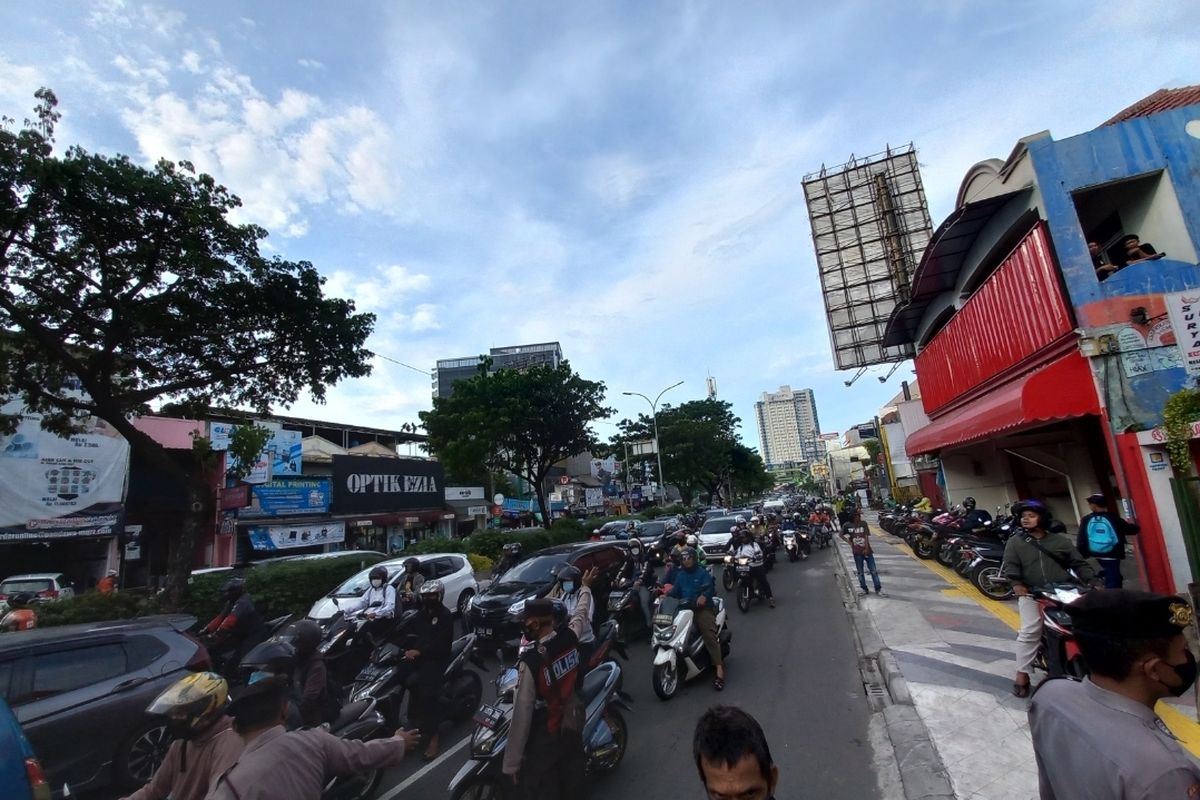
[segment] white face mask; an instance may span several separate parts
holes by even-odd
[[[379,579],[374,579],[370,581],[372,586],[377,589],[383,587],[383,580]]]

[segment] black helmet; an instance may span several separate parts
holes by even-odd
[[[388,576],[388,572],[385,567],[377,565],[370,570],[369,574],[369,578],[371,581],[378,580],[382,580],[386,583]]]
[[[568,564],[560,569],[556,577],[560,583],[569,581],[578,584],[582,576],[581,570],[576,566]]]
[[[418,592],[420,599],[425,600],[435,596],[439,603],[443,600],[445,592],[444,584],[440,580],[434,579],[423,582]]]
[[[27,592],[18,592],[8,597],[7,602],[10,607],[14,609],[27,607],[33,600],[34,595]]]
[[[1052,520],[1052,516],[1049,509],[1042,501],[1035,499],[1028,499],[1019,501],[1012,506],[1012,514],[1019,519],[1023,512],[1030,511],[1037,513],[1039,516],[1039,526],[1044,529],[1048,530]]]
[[[297,659],[302,660],[315,652],[323,636],[319,624],[313,620],[305,619],[289,626],[281,638],[289,638],[294,646]]]
[[[231,599],[235,599],[241,596],[245,590],[245,582],[243,578],[239,577],[234,577],[226,581],[222,588],[223,593]]]
[[[239,665],[243,671],[251,673],[267,673],[283,676],[290,676],[296,662],[296,649],[294,645],[282,637],[274,637],[254,647],[244,656]]]
[[[406,571],[410,571],[410,572],[418,570],[420,566],[420,560],[414,557],[410,557],[404,561],[403,565]]]
[[[977,503],[974,497],[968,496],[962,502],[963,508],[969,511],[975,510]]]

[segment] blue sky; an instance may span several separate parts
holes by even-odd
[[[606,382],[620,417],[643,410],[624,390],[653,394],[680,379],[686,383],[663,398],[673,402],[702,397],[709,372],[744,421],[743,436],[754,444],[753,401],[783,383],[814,388],[823,430],[841,431],[874,415],[912,371],[903,367],[886,386],[869,376],[847,389],[832,365],[800,181],[808,171],[914,140],[935,225],[950,212],[961,176],[978,160],[1006,156],[1019,137],[1047,128],[1058,139],[1089,129],[1156,88],[1195,84],[1200,5],[1193,2],[896,2],[320,3],[10,2],[0,5],[0,114],[26,116],[38,85],[54,88],[64,113],[58,141],[143,160],[188,158],[243,197],[242,218],[268,227],[275,252],[312,261],[330,278],[326,288],[379,315],[372,350],[429,370],[437,358],[470,355],[497,346],[557,339],[578,372]],[[326,408],[302,402],[291,413],[393,428],[430,405],[429,377],[377,359],[374,375],[333,388]]]

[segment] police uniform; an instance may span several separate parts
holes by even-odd
[[[1030,704],[1029,717],[1038,769],[1041,800],[1158,800],[1175,797],[1183,800],[1200,798],[1200,771],[1153,709],[1125,695],[1103,688],[1088,679],[1081,682],[1063,679],[1048,681],[1037,690]],[[1076,631],[1119,639],[1169,638],[1181,634],[1191,621],[1191,608],[1180,598],[1119,590],[1091,593],[1067,608]]]

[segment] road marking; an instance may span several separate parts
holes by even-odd
[[[378,796],[375,800],[391,800],[434,770],[450,757],[459,751],[471,741],[471,737],[467,736],[449,748],[435,759],[384,794]]]
[[[984,597],[973,584],[964,579],[952,570],[946,568],[937,562],[920,559],[906,545],[893,543],[897,550],[908,555],[927,569],[951,583],[987,611],[995,616],[1015,631],[1020,627],[1019,615],[1010,605]],[[1161,700],[1155,707],[1156,712],[1184,747],[1195,756],[1200,757],[1200,723],[1184,714],[1176,707]]]

